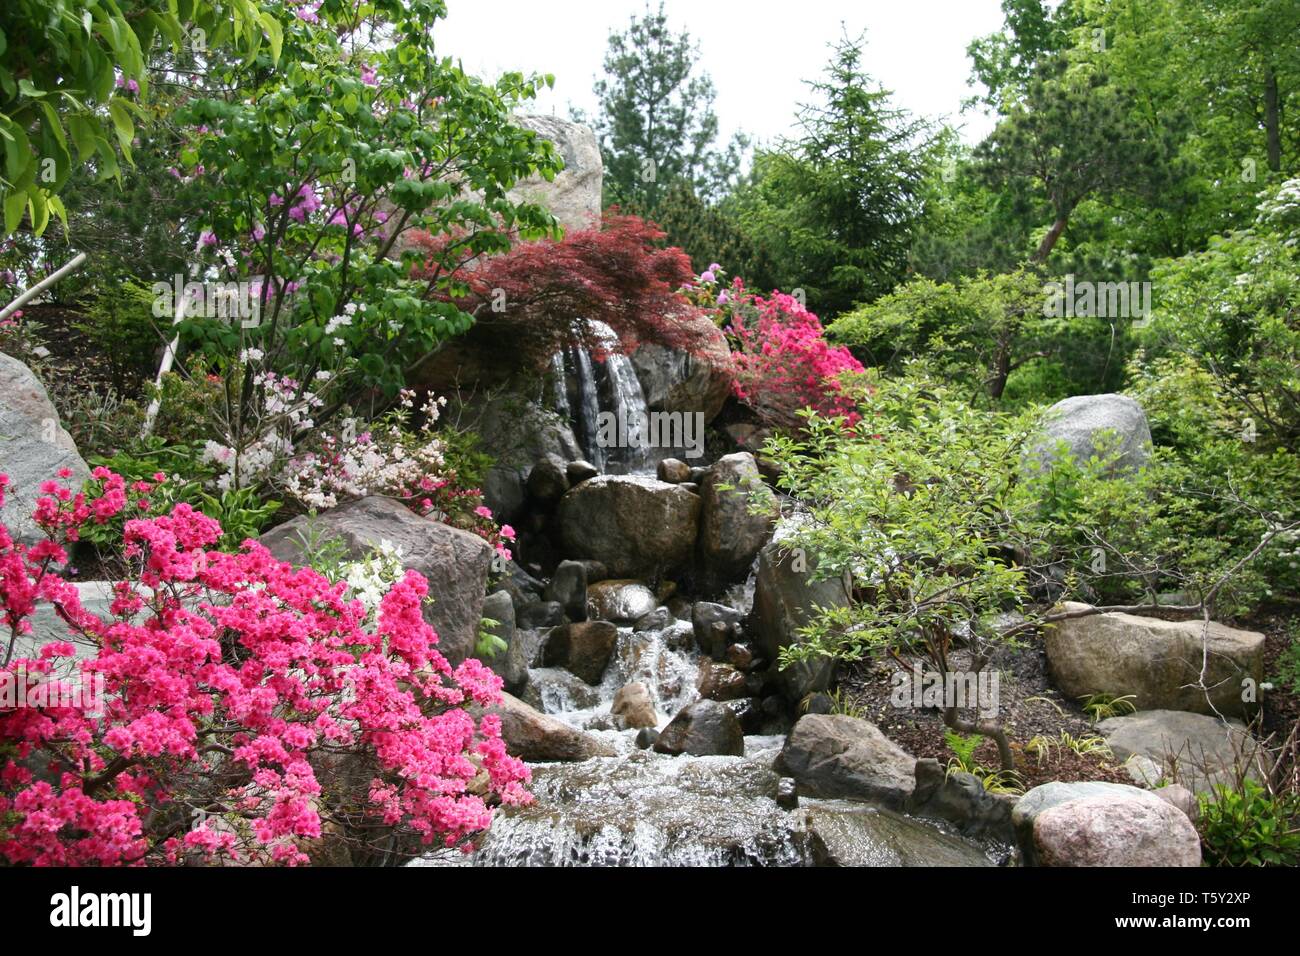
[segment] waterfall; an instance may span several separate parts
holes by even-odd
[[[647,405],[643,389],[630,359],[618,351],[618,338],[613,329],[604,322],[589,322],[590,331],[609,351],[599,369],[586,349],[574,347],[552,356],[552,367],[556,374],[556,411],[568,419],[590,462],[602,472],[640,474],[652,472],[656,461],[652,449],[647,447],[642,429],[647,419]],[[599,440],[601,412],[610,414],[619,425],[618,442],[612,447],[603,447]],[[571,371],[575,381],[578,400],[576,409],[572,408],[567,395],[567,376]]]

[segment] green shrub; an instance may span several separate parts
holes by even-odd
[[[1239,788],[1220,787],[1214,796],[1202,794],[1200,798],[1200,817],[1198,823],[1205,862],[1212,866],[1238,867],[1245,866],[1300,866],[1300,798],[1295,794],[1273,794],[1257,782],[1247,778]]]
[[[100,288],[96,291],[82,319],[74,323],[74,328],[94,350],[110,373],[113,387],[131,394],[156,371],[158,350],[162,344],[162,334],[156,324],[152,311],[155,295],[149,287],[133,279],[129,279],[119,284]]]

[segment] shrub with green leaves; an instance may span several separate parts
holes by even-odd
[[[1300,866],[1300,797],[1293,793],[1275,794],[1253,780],[1245,779],[1239,787],[1221,787],[1212,795],[1201,794],[1198,827],[1201,837],[1205,862],[1210,865],[1228,867],[1255,866]]]

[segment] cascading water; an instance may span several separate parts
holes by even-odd
[[[640,430],[647,419],[647,406],[643,390],[631,360],[619,352],[617,336],[606,323],[590,322],[591,334],[609,350],[603,363],[595,363],[586,349],[573,347],[552,357],[552,368],[557,380],[555,404],[557,412],[569,420],[590,462],[602,472],[635,474],[652,472],[655,462]],[[617,425],[614,444],[601,441],[601,413],[608,413]],[[576,409],[569,400],[567,382],[571,375],[574,383],[577,397]]]

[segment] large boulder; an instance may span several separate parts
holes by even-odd
[[[1031,789],[1018,800],[1011,815],[1018,845],[1025,865],[1087,866],[1160,865],[1200,865],[1200,842],[1186,815],[1149,791],[1122,784],[1090,781],[1082,782],[1053,782]],[[1100,831],[1112,823],[1116,829],[1111,835]],[[1126,803],[1146,807],[1147,811],[1125,807]],[[1042,824],[1043,816],[1061,809]],[[1181,823],[1165,810],[1181,818]]]
[[[770,538],[779,512],[775,494],[763,483],[754,457],[746,451],[721,457],[707,472],[699,492],[702,502],[698,548],[705,588],[721,585],[745,578],[758,552]]]
[[[537,175],[523,180],[510,190],[509,197],[514,202],[533,202],[546,207],[557,219],[566,231],[585,229],[599,223],[602,207],[603,165],[598,142],[592,130],[586,126],[554,116],[544,115],[515,115],[514,123],[535,132],[540,138],[552,142],[564,163],[564,168],[551,182]]]
[[[703,415],[706,424],[718,415],[730,394],[732,361],[724,333],[706,316],[681,319],[681,328],[691,332],[695,341],[690,349],[675,349],[654,343],[645,343],[635,350],[630,357],[643,391],[648,410]]]
[[[650,580],[684,566],[691,556],[698,529],[700,498],[679,486],[644,477],[603,475],[584,482],[567,492],[559,503],[556,516],[561,546],[569,557],[594,559],[602,562],[613,576]]]
[[[1184,812],[1167,802],[1148,794],[1149,799],[1137,799],[1130,795],[1107,794],[1066,801],[1043,810],[1035,819],[1032,836],[1038,865],[1056,867],[1199,867],[1201,863],[1201,843],[1195,827]]]
[[[819,608],[847,607],[850,595],[842,576],[818,580],[816,573],[816,558],[798,549],[791,549],[787,541],[790,525],[778,526],[772,540],[760,550],[753,610],[753,617],[756,642],[765,660],[776,662],[783,647],[801,641],[798,631],[813,620]],[[787,696],[797,700],[809,693],[827,689],[833,675],[833,661],[821,658],[784,668],[781,677]]]
[[[653,747],[657,752],[675,755],[686,753],[695,756],[721,755],[744,756],[744,739],[741,724],[731,709],[724,704],[709,700],[700,700],[682,709],[663,730]]]
[[[344,504],[316,516],[300,516],[265,533],[260,540],[278,560],[303,564],[306,544],[316,536],[343,544],[347,559],[357,560],[386,541],[400,548],[403,567],[420,572],[428,581],[431,602],[425,607],[425,618],[438,634],[440,651],[454,666],[474,654],[493,550],[485,541],[475,535],[420,516],[393,499],[371,496]]]
[[[801,795],[829,798],[845,798],[873,802],[901,811],[915,787],[915,759],[895,744],[869,721],[844,715],[807,714],[800,718],[788,736],[776,764],[777,771],[794,778]]]
[[[486,713],[495,714],[501,719],[502,737],[509,754],[529,762],[582,761],[595,757],[615,755],[613,748],[596,737],[578,730],[553,717],[543,714],[509,694],[503,694],[501,702],[486,709]]]
[[[11,356],[0,353],[0,474],[7,474],[10,480],[0,512],[0,521],[6,525],[15,541],[32,545],[46,537],[31,519],[43,482],[56,479],[76,492],[89,477],[89,469],[79,454],[74,441],[60,423],[58,414],[43,385],[29,367]],[[72,471],[68,478],[58,478],[63,468]]]
[[[1168,710],[1150,710],[1100,721],[1097,727],[1118,760],[1123,762],[1137,782],[1154,787],[1162,781],[1175,780],[1196,792],[1212,793],[1216,786],[1233,784],[1240,776],[1259,776],[1260,745],[1241,723],[1207,715]]]
[[[1121,613],[1110,612],[1063,620],[1046,629],[1045,644],[1048,664],[1055,682],[1066,696],[1077,698],[1095,694],[1133,695],[1136,708],[1245,715],[1253,705],[1243,700],[1243,681],[1253,680],[1256,687],[1263,679],[1264,634],[1231,628],[1215,622],[1189,621],[1173,622]],[[1088,606],[1072,602],[1063,605],[1065,612],[1083,612]],[[1190,685],[1200,682],[1208,691]]]
[[[1048,408],[1043,416],[1043,436],[1031,452],[1031,459],[1049,461],[1055,455],[1058,442],[1064,442],[1071,457],[1080,464],[1099,454],[1119,454],[1114,466],[1117,471],[1136,470],[1148,463],[1152,441],[1149,425],[1143,408],[1133,399],[1123,395],[1105,394],[1077,396],[1065,399]]]

